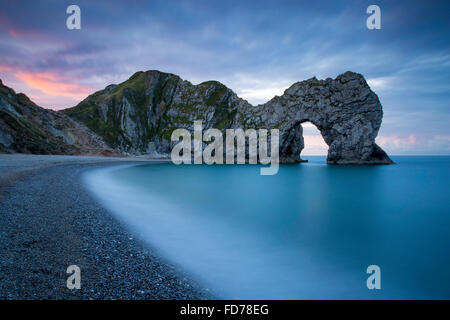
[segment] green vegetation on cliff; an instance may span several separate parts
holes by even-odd
[[[181,80],[177,75],[155,71],[148,71],[146,72],[137,72],[127,80],[117,85],[111,85],[100,91],[96,92],[74,107],[63,111],[64,113],[85,124],[92,130],[104,138],[109,145],[122,151],[137,154],[146,152],[150,143],[154,141],[159,149],[170,144],[170,137],[173,130],[177,128],[188,128],[192,126],[193,120],[201,120],[212,114],[211,119],[220,129],[230,125],[236,113],[229,106],[229,98],[232,93],[227,87],[216,81],[208,81],[194,86],[190,82]]]

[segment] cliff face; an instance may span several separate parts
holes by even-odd
[[[310,121],[319,129],[329,147],[327,162],[331,164],[388,164],[392,162],[383,150],[374,143],[381,124],[383,114],[381,105],[376,94],[372,92],[362,76],[348,71],[334,79],[318,80],[314,78],[293,84],[282,96],[276,97],[264,104],[253,106],[236,95],[233,91],[216,81],[210,81],[195,85],[174,75],[157,71],[148,71],[135,73],[130,79],[118,85],[111,85],[93,94],[73,108],[64,110],[63,113],[81,122],[102,137],[106,143],[120,152],[130,154],[169,154],[171,149],[170,135],[175,128],[193,129],[193,120],[203,120],[203,129],[216,128],[222,130],[229,128],[280,129],[280,161],[287,163],[300,161],[300,153],[304,147],[301,123]]]
[[[239,98],[228,88],[216,81],[210,81],[195,85],[183,80],[176,75],[153,71],[135,73],[130,79],[118,85],[111,85],[87,98],[75,107],[62,111],[67,115],[84,123],[91,129],[101,135],[109,145],[124,153],[135,154],[149,153],[167,155],[171,149],[170,138],[173,130],[179,128],[192,129],[194,120],[203,120],[204,128],[214,127],[220,129],[229,128],[235,125],[236,115],[239,110],[245,110],[251,107],[247,102]]]
[[[73,120],[64,114],[42,108],[33,103],[26,95],[20,93],[16,94],[12,89],[4,86],[0,79],[0,152],[12,152],[42,154],[97,154],[112,155],[117,153],[106,145],[101,138],[91,131],[84,125]]]

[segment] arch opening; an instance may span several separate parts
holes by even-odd
[[[301,158],[305,160],[309,160],[308,157],[318,157],[316,156],[324,157],[326,163],[326,157],[328,153],[329,146],[326,143],[321,133],[317,127],[311,122],[306,121],[301,123],[303,129],[303,133],[304,147],[300,154]]]

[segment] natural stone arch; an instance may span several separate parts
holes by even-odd
[[[303,130],[300,123],[309,122],[314,124],[320,132],[325,142],[329,146],[327,158],[327,164],[388,164],[392,163],[387,154],[374,142],[381,124],[383,114],[382,107],[376,94],[371,90],[362,76],[351,72],[347,72],[334,79],[318,80],[314,78],[296,83],[286,90],[281,97],[276,97],[265,104],[258,106],[262,113],[275,115],[258,124],[262,127],[280,128],[280,161],[286,163],[301,162],[300,154],[304,147]]]

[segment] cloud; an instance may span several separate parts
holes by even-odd
[[[8,65],[2,64],[0,64],[0,71],[9,71],[14,70],[14,67]]]
[[[404,136],[394,135],[381,135],[377,137],[376,142],[389,153],[394,154],[448,154],[450,151],[450,135],[434,135],[430,136],[422,135],[413,134]]]
[[[445,137],[450,135],[449,119],[450,83],[450,47],[448,41],[448,11],[450,4],[429,2],[406,5],[387,2],[383,5],[383,29],[375,31],[367,30],[365,25],[366,13],[359,1],[275,1],[267,0],[259,2],[231,0],[226,2],[154,0],[150,2],[140,1],[78,1],[82,11],[82,30],[68,31],[65,25],[67,3],[48,0],[35,2],[17,0],[0,2],[0,74],[3,81],[34,98],[38,104],[56,109],[72,106],[97,89],[126,80],[136,71],[154,69],[174,73],[194,83],[210,80],[220,81],[253,104],[263,103],[278,95],[295,82],[316,76],[321,80],[351,70],[363,74],[379,97],[384,109],[384,117],[379,140],[393,151],[444,148],[449,144]],[[316,137],[306,144],[306,148],[320,141]],[[305,129],[305,141],[311,135]]]
[[[304,146],[305,146],[301,153],[301,155],[327,155],[329,146],[328,148],[321,135],[309,135],[305,134],[303,135],[304,139]]]
[[[263,74],[255,73],[251,74],[247,73],[237,72],[219,79],[230,87],[234,91],[238,94],[238,96],[245,99],[255,105],[265,103],[277,95],[279,96],[283,94],[285,90],[295,82],[294,80],[284,79],[280,77],[271,77]]]
[[[25,38],[23,37],[32,38],[40,38],[42,35],[39,31],[35,30],[23,30],[11,28],[8,31],[9,34],[14,38]]]
[[[379,78],[374,78],[366,79],[367,82],[371,89],[375,91],[387,90],[392,89],[396,79],[393,77],[377,77]]]
[[[259,104],[264,103],[273,98],[274,96],[278,95],[278,96],[282,95],[284,91],[287,88],[283,87],[277,88],[272,87],[269,87],[265,88],[250,88],[239,90],[238,91],[238,95],[243,98],[247,100],[252,104]]]
[[[329,147],[325,142],[320,132],[315,125],[309,122],[304,122],[306,123],[302,123],[304,143],[304,148],[301,153],[301,155],[327,155]]]
[[[76,99],[85,97],[93,92],[93,88],[86,86],[76,84],[72,83],[66,82],[57,75],[52,73],[46,72],[48,73],[16,73],[15,76],[19,79],[23,81],[29,86],[34,89],[40,90],[42,92],[51,95],[73,97]]]

